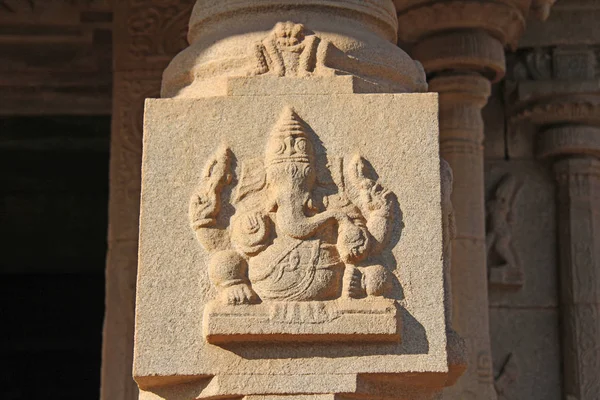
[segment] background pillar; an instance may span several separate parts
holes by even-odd
[[[114,2],[114,88],[110,172],[109,223],[106,275],[106,307],[103,337],[103,352],[101,394],[102,400],[132,400],[138,398],[138,390],[132,376],[135,296],[140,186],[141,176],[142,130],[144,102],[146,98],[159,97],[162,72],[173,56],[186,46],[185,35],[193,1],[183,0],[138,0]]]
[[[592,157],[570,157],[554,163],[558,188],[560,262],[560,303],[562,314],[563,358],[565,378],[564,383],[566,399],[575,398],[583,400],[596,399],[600,397],[600,382],[597,377],[600,366],[600,245],[597,232],[600,232],[600,160]]]
[[[551,49],[536,49],[538,68],[543,74],[516,77],[515,90],[513,94],[513,123],[519,122],[518,127],[531,127],[537,138],[535,151],[538,157],[552,160],[557,185],[560,309],[561,315],[564,399],[590,400],[600,398],[600,383],[597,378],[600,367],[600,90],[596,79],[594,51],[590,46],[559,46]],[[530,67],[520,69],[528,72]],[[521,64],[528,67],[530,63]]]
[[[423,3],[415,0],[395,0],[399,21],[399,35],[401,47],[408,49],[411,56],[422,63],[429,78],[430,90],[440,92],[440,152],[454,170],[454,187],[452,199],[455,212],[457,230],[452,249],[452,279],[454,312],[453,323],[457,331],[465,338],[470,355],[468,369],[456,385],[446,390],[446,399],[496,399],[496,392],[493,385],[492,358],[490,343],[488,302],[487,255],[485,239],[485,215],[483,157],[484,127],[480,112],[490,94],[490,84],[501,80],[505,72],[504,46],[514,48],[525,27],[525,20],[531,8],[542,18],[547,18],[551,2],[500,3],[483,1],[469,2],[463,1]]]

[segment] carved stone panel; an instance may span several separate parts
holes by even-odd
[[[385,339],[398,340],[398,321],[394,302],[382,299],[391,294],[390,265],[393,260],[382,259],[382,255],[391,244],[393,231],[400,214],[396,196],[370,175],[371,165],[358,154],[348,159],[328,156],[330,165],[318,165],[317,152],[320,140],[307,123],[291,107],[285,107],[269,135],[263,157],[237,161],[242,170],[235,185],[233,165],[235,153],[223,144],[206,162],[200,184],[192,196],[189,212],[191,225],[199,241],[211,255],[207,272],[218,293],[217,298],[205,311],[204,330],[208,342],[234,340],[285,339],[294,340]],[[233,196],[228,201],[222,197],[227,187],[233,189]],[[227,207],[236,209],[231,216],[227,216]],[[357,303],[352,299],[365,299]]]
[[[200,398],[225,398],[233,392],[242,395],[317,393],[357,393],[357,377],[386,375],[386,383],[402,391],[426,378],[429,396],[448,382],[450,352],[447,348],[447,318],[444,307],[444,244],[440,166],[437,126],[437,98],[435,94],[406,95],[254,96],[202,99],[159,99],[146,101],[134,374],[143,394],[156,398],[182,399],[160,395],[168,386],[186,380]],[[255,376],[260,385],[227,382],[233,375]],[[393,116],[381,114],[390,108],[398,111]]]

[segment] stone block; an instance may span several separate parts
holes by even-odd
[[[436,93],[419,94],[383,94],[240,96],[193,99],[147,99],[145,116],[134,376],[142,390],[141,399],[238,398],[246,395],[372,393],[366,386],[391,388],[382,398],[397,392],[400,398],[422,399],[430,398],[444,386],[449,375],[444,300],[442,217]]]
[[[359,300],[349,299],[340,301],[274,302],[251,305],[223,305],[217,302],[211,302],[205,308],[203,325],[205,338],[209,343],[216,344],[223,343],[268,341],[275,342],[333,342],[358,341],[363,343],[384,341],[399,342],[401,319],[397,312],[395,301],[390,299],[383,299],[367,302]]]
[[[495,384],[499,400],[519,399],[544,400],[558,400],[562,398],[561,379],[561,368],[559,322],[559,314],[557,309],[514,309],[490,307],[490,329],[492,333],[492,351],[493,355]]]

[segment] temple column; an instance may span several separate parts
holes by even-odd
[[[490,82],[480,75],[457,74],[435,78],[430,81],[430,90],[439,92],[440,154],[452,167],[454,178],[454,184],[452,201],[455,212],[456,224],[456,235],[453,241],[451,277],[453,292],[453,321],[455,329],[465,338],[469,352],[468,371],[474,374],[472,387],[463,392],[462,388],[456,389],[464,394],[472,393],[487,399],[494,397],[487,303],[487,272],[486,267],[484,178],[483,157],[483,122],[480,111],[485,104],[490,93]],[[458,385],[468,378],[462,378]],[[449,399],[461,397],[448,396]]]
[[[600,383],[598,379],[598,371],[600,367],[600,239],[598,235],[600,228],[600,161],[597,157],[571,156],[555,162],[555,170],[558,187],[560,260],[560,303],[562,318],[563,362],[565,399],[593,400],[600,397]],[[600,139],[600,129],[596,129],[595,135]]]
[[[488,300],[487,257],[485,237],[485,209],[483,155],[484,128],[481,111],[489,96],[491,83],[498,82],[505,74],[504,47],[514,48],[525,27],[525,21],[531,7],[541,18],[547,17],[551,2],[520,3],[479,1],[475,2],[458,1],[425,3],[414,0],[395,0],[399,21],[399,36],[401,45],[408,49],[411,56],[422,63],[428,75],[430,90],[440,94],[440,152],[453,169],[455,178],[452,200],[455,209],[456,233],[452,248],[453,325],[466,340],[470,352],[468,369],[456,385],[446,390],[446,399],[495,399],[489,329]]]
[[[114,2],[114,65],[113,102],[111,148],[108,246],[106,273],[105,316],[103,338],[101,384],[101,399],[106,400],[132,400],[138,398],[138,390],[132,376],[135,296],[141,171],[143,111],[145,98],[159,96],[162,71],[173,56],[186,45],[185,34],[192,1],[179,1],[139,0],[135,2],[122,1]]]
[[[440,159],[437,94],[426,93],[424,69],[397,46],[397,16],[392,0],[288,0],[198,0],[192,12],[188,37],[191,45],[174,58],[163,74],[161,98],[145,102],[144,141],[134,361],[134,376],[143,400],[229,399],[262,400],[438,399],[444,388],[455,383],[465,369],[463,341],[450,327],[447,276],[453,213],[450,200],[452,173]],[[483,77],[461,94],[460,112],[478,115],[489,91],[489,82]],[[480,117],[468,131],[482,132]],[[461,92],[451,81],[451,91]]]
[[[525,54],[515,79],[513,122],[520,130],[521,135],[530,126],[537,137],[536,153],[538,157],[549,160],[553,163],[557,186],[560,295],[564,388],[564,399],[592,400],[600,397],[600,383],[597,378],[600,364],[600,88],[595,78],[593,49],[586,46],[560,46],[550,49],[537,49]],[[537,74],[524,74],[535,70]]]

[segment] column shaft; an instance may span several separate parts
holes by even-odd
[[[140,0],[133,2],[123,1],[114,3],[114,46],[113,117],[111,141],[109,216],[108,248],[106,272],[105,316],[103,338],[101,385],[101,400],[132,400],[138,398],[138,388],[132,377],[138,238],[144,102],[146,98],[159,97],[162,72],[172,57],[186,45],[185,33],[193,1],[185,0],[167,2],[158,0]]]
[[[456,227],[456,236],[453,242],[452,253],[453,326],[466,340],[470,353],[468,371],[461,379],[456,387],[447,389],[452,393],[457,393],[447,398],[459,398],[455,396],[487,396],[478,398],[494,398],[489,331],[485,234],[485,216],[483,150],[484,128],[480,110],[485,104],[490,93],[490,82],[479,74],[456,74],[433,78],[430,82],[430,90],[439,92],[440,116],[440,149],[442,157],[451,165],[454,176],[454,185],[452,198]]]
[[[597,374],[600,369],[600,243],[596,236],[600,229],[600,161],[591,157],[571,157],[557,162],[555,166],[559,195],[560,276],[563,340],[563,350],[565,395],[567,399],[591,400],[600,398],[600,381]]]

